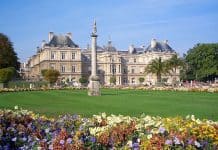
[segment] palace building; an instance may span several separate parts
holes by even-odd
[[[156,75],[152,74],[145,74],[144,72],[145,68],[152,60],[161,57],[163,61],[169,59],[177,53],[169,45],[167,40],[163,41],[157,41],[156,39],[152,39],[149,45],[145,46],[139,48],[132,45],[125,51],[121,51],[114,47],[110,40],[105,46],[97,46],[97,73],[100,79],[100,83],[103,85],[110,85],[110,78],[115,76],[116,80],[116,85],[140,85],[139,78],[144,78],[144,84],[155,84],[156,80]],[[42,80],[41,70],[46,69],[55,69],[59,71],[61,75],[60,80],[68,81],[78,85],[80,77],[89,77],[91,73],[91,48],[88,47],[82,50],[77,44],[75,44],[72,38],[72,34],[68,33],[64,35],[57,35],[50,31],[48,38],[48,43],[44,39],[42,42],[41,47],[37,47],[37,51],[36,54],[29,58],[27,62],[23,66],[22,71],[23,69],[24,78],[28,80],[33,80],[35,81]],[[172,81],[172,76],[168,75],[169,76],[161,76],[166,82],[171,83]],[[179,80],[179,71],[176,75],[177,80]]]

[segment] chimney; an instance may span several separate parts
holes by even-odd
[[[129,46],[128,50],[130,54],[132,54],[134,50],[134,45],[133,44]]]
[[[49,43],[51,41],[54,35],[54,33],[53,32],[49,32],[48,39],[49,37]]]
[[[152,39],[151,42],[151,48],[155,48],[157,43],[156,39]]]
[[[167,44],[168,44],[168,40],[164,40],[164,43]]]
[[[72,41],[72,34],[73,33],[69,32],[65,35],[68,36]]]
[[[44,48],[44,47],[46,43],[45,39],[44,41],[43,39],[41,47]]]

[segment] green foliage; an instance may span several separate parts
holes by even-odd
[[[117,77],[113,76],[111,77],[110,78],[110,83],[112,84],[116,84],[116,78]]]
[[[44,73],[42,73],[44,78],[46,79],[44,80],[46,80],[51,84],[55,83],[58,79],[58,78],[60,75],[59,71],[51,69],[49,69],[45,71],[41,71]]]
[[[140,77],[139,80],[140,83],[143,83],[145,79],[142,77]]]
[[[218,77],[218,43],[214,44],[198,44],[188,51],[186,56],[185,59],[188,66],[187,70],[186,71],[186,75],[188,80],[199,80],[203,81],[210,80],[214,80],[215,77]]]
[[[182,70],[182,69],[185,65],[184,60],[180,58],[179,58],[177,54],[173,55],[170,59],[166,61],[167,68],[169,69],[166,69],[170,71],[169,72],[173,77],[173,81],[172,79],[173,85],[176,85],[176,82],[179,82],[177,81],[176,80],[176,75],[178,68],[179,70]],[[180,71],[181,75],[183,73]]]
[[[41,73],[44,78],[45,74],[48,70],[49,69],[45,69],[41,70]]]
[[[29,88],[30,86],[30,84],[34,84],[34,87],[38,88],[43,87],[45,87],[47,84],[47,82],[43,81],[38,81],[34,82],[28,81],[11,81],[9,82],[8,83],[8,88]]]
[[[79,80],[80,83],[83,84],[87,83],[88,81],[89,80],[85,77],[81,77]]]
[[[184,61],[175,54],[176,55],[173,55],[170,59],[166,61],[168,69],[172,71],[174,75],[176,73],[177,69],[179,69],[184,66]]]
[[[11,42],[7,36],[1,33],[0,34],[0,69],[10,67],[15,67],[16,70],[19,70],[20,64],[18,61],[18,58],[16,52],[14,50],[12,42]]]
[[[161,78],[162,74],[166,74],[170,72],[168,70],[170,69],[167,67],[167,63],[166,61],[162,61],[161,57],[158,58],[153,60],[152,60],[150,64],[148,64],[148,65],[145,69],[145,73],[149,73],[156,74],[158,84],[159,83],[161,82]]]
[[[0,83],[6,83],[11,80],[13,76],[15,73],[15,69],[13,67],[10,67],[6,68],[0,69]]]

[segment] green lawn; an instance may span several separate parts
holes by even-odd
[[[93,97],[87,96],[87,90],[66,90],[44,91],[21,92],[11,93],[0,93],[0,108],[12,108],[17,105],[23,108],[48,115],[55,115],[64,113],[77,114],[82,114],[86,116],[90,116],[93,114],[98,114],[99,112],[103,112],[117,114],[129,115],[134,116],[138,116],[143,113],[156,116],[158,115],[167,117],[180,115],[185,116],[189,114],[193,114],[200,118],[205,118],[209,119],[218,120],[218,94],[209,93],[201,92],[184,92],[162,91],[153,91],[131,90],[121,90],[103,89],[102,92],[102,96],[97,97]]]

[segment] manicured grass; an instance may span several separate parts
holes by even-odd
[[[52,116],[65,113],[75,114],[81,114],[86,116],[90,116],[94,114],[98,114],[100,112],[105,112],[109,114],[121,114],[125,115],[138,116],[143,113],[150,115],[167,117],[180,115],[181,116],[185,116],[189,114],[193,114],[202,119],[205,118],[214,120],[218,120],[218,94],[213,93],[197,92],[184,92],[162,91],[153,91],[131,90],[124,90],[102,89],[102,96],[97,97],[93,97],[87,96],[87,90],[65,90],[43,91],[22,92],[10,93],[0,93],[0,108],[14,108],[15,104],[25,109],[32,110],[36,112]]]

